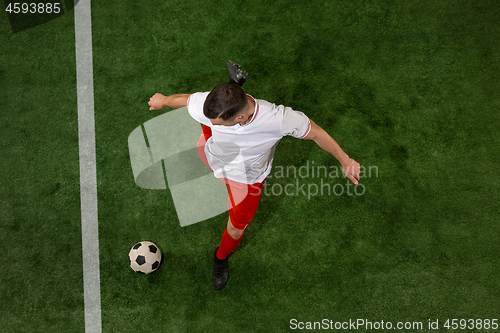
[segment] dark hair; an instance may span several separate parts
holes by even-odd
[[[213,88],[209,94],[204,104],[203,111],[204,115],[210,119],[215,119],[219,117],[224,120],[230,120],[235,118],[240,112],[244,111],[245,107],[248,103],[246,94],[239,85],[232,83],[222,83]]]

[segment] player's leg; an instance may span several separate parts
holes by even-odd
[[[229,199],[229,218],[227,226],[224,232],[219,246],[214,253],[214,270],[213,279],[214,285],[217,290],[221,290],[226,285],[228,278],[228,255],[235,250],[243,238],[245,228],[253,218],[257,210],[261,195],[264,182],[251,185],[238,183],[228,181]]]
[[[262,191],[263,182],[255,184],[244,184],[231,181],[228,181],[227,185],[229,194],[228,203],[229,217],[227,227],[224,233],[231,237],[234,242],[228,239],[228,243],[231,242],[233,246],[224,247],[225,243],[221,242],[217,256],[220,259],[224,259],[234,250],[241,240],[245,229],[256,214]]]
[[[233,226],[230,217],[228,221],[227,227],[224,232],[219,246],[215,251],[214,256],[214,262],[213,281],[214,285],[217,290],[222,290],[225,286],[228,280],[228,256],[240,243],[244,233],[244,229],[238,229]]]
[[[244,233],[245,229],[239,229],[234,226],[231,222],[231,218],[229,216],[227,227],[224,232],[219,246],[216,255],[218,259],[223,260],[232,252],[234,251],[241,241],[242,237]]]
[[[230,217],[229,219],[228,217],[228,222],[227,227],[226,229],[228,233],[234,240],[238,240],[242,237],[244,233],[244,229],[239,229],[232,225]]]
[[[207,141],[212,135],[211,128],[207,126],[203,125],[202,126],[202,130],[200,138],[197,144],[198,153],[201,160],[210,168],[204,149]]]

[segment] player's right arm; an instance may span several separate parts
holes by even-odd
[[[165,96],[159,93],[157,93],[151,97],[148,103],[150,107],[150,110],[157,110],[161,109],[165,107],[179,108],[186,107],[190,94],[174,94],[169,96]]]

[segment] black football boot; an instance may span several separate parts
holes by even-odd
[[[223,260],[218,259],[216,255],[218,248],[215,250],[214,257],[213,282],[216,289],[217,290],[222,290],[225,286],[228,280],[228,257],[227,257]]]

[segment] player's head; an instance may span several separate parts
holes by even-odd
[[[224,121],[231,121],[244,112],[248,106],[248,102],[246,94],[239,85],[232,83],[224,83],[216,86],[208,95],[204,104],[203,111],[205,116],[210,119],[221,119]]]

